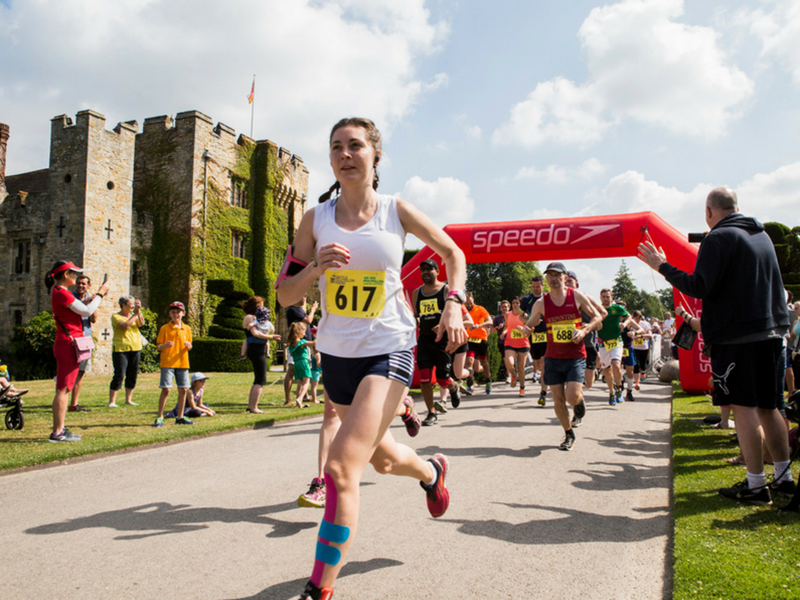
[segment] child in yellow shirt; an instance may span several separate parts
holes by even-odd
[[[189,358],[188,354],[192,347],[192,336],[190,327],[182,322],[182,318],[185,314],[185,306],[180,302],[174,302],[169,306],[170,323],[165,324],[160,330],[157,339],[157,347],[160,352],[161,377],[160,382],[161,393],[159,400],[158,415],[153,426],[162,428],[165,405],[172,387],[173,379],[177,380],[178,400],[176,424],[181,425],[191,425],[195,423],[183,416],[187,391],[190,386],[189,369]]]

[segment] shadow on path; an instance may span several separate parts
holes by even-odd
[[[291,537],[303,530],[318,527],[319,519],[312,522],[296,522],[284,521],[266,516],[272,514],[297,509],[296,501],[271,506],[240,509],[206,507],[200,508],[192,508],[188,505],[174,505],[162,502],[146,504],[125,509],[104,512],[89,516],[27,529],[25,533],[33,535],[49,535],[93,528],[106,528],[123,532],[136,532],[115,537],[116,540],[136,540],[154,536],[194,531],[208,528],[210,522],[231,523],[239,523],[243,522],[272,526],[272,531],[265,536],[271,538]]]
[[[237,600],[290,600],[298,597],[304,588],[308,579],[304,578],[284,582],[271,586],[252,596],[236,599]],[[404,563],[392,559],[376,558],[367,561],[355,562],[345,564],[339,573],[339,578],[354,575],[366,573],[377,570],[403,565]]]

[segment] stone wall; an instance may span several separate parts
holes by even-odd
[[[2,201],[7,193],[5,185],[6,156],[7,154],[7,145],[10,134],[10,127],[6,124],[0,122],[0,201]]]

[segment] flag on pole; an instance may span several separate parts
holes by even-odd
[[[254,77],[252,85],[250,94],[248,96],[248,103],[252,105],[254,98],[254,91],[255,81],[255,77]]]

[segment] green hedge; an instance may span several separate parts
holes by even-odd
[[[214,325],[230,329],[235,329],[242,330],[242,321],[244,317],[240,318],[232,317],[224,317],[216,316],[214,320]]]
[[[782,275],[783,284],[787,286],[792,285],[796,285],[800,284],[800,273],[796,273],[787,273]]]
[[[206,288],[208,293],[223,297],[227,299],[244,300],[254,295],[252,288],[242,281],[229,279],[213,279],[207,281]]]
[[[783,244],[787,235],[791,233],[791,229],[782,223],[776,222],[767,222],[763,224],[766,232],[774,244]]]
[[[500,353],[497,342],[498,342],[497,337],[498,337],[496,331],[489,334],[488,343],[487,359],[489,363],[492,375],[492,381],[497,381],[498,373],[503,361],[503,358]]]
[[[142,313],[145,320],[145,325],[139,328],[140,333],[149,341],[148,345],[142,349],[139,366],[140,372],[157,372],[160,368],[160,354],[158,350],[156,341],[159,329],[157,322],[157,314],[151,310],[146,308],[142,308]]]
[[[788,285],[788,284],[784,286],[786,290],[790,291],[793,295],[794,301],[800,301],[800,285],[796,284]]]
[[[236,340],[220,339],[198,338],[193,341],[193,345],[190,355],[190,362],[192,371],[213,372],[252,372],[252,365],[249,360],[238,360],[241,350],[241,342]]]
[[[224,301],[218,305],[215,316],[227,318],[234,318],[238,320],[240,325],[246,314],[242,309],[238,301],[229,304],[227,301]]]
[[[244,330],[240,328],[236,329],[232,329],[215,325],[210,325],[208,333],[210,337],[225,340],[244,340],[246,337]]]
[[[9,345],[10,354],[9,361],[9,371],[13,378],[19,380],[50,379],[56,375],[56,362],[53,352],[56,330],[56,324],[51,313],[47,312],[42,312],[21,325],[15,326]]]

